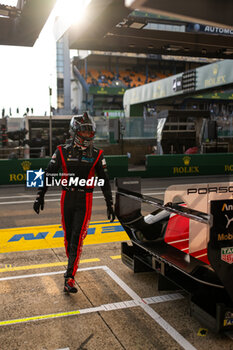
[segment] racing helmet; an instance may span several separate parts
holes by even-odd
[[[70,133],[73,138],[74,145],[78,147],[80,147],[84,149],[87,148],[92,145],[93,140],[95,135],[96,126],[94,121],[92,117],[87,114],[89,113],[85,112],[81,115],[77,115],[72,117],[70,124]]]

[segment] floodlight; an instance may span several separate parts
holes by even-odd
[[[86,7],[87,7],[91,0],[68,0],[70,1],[64,0],[58,0],[56,4],[56,16],[60,17],[62,21],[65,26],[69,27],[75,23],[84,19]]]

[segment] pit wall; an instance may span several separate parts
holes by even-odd
[[[233,153],[221,153],[202,154],[186,155],[182,154],[178,155],[145,155],[146,161],[145,170],[136,171],[128,169],[129,159],[126,154],[121,156],[115,155],[109,156],[105,156],[107,164],[110,179],[117,177],[137,177],[148,178],[159,177],[157,178],[166,177],[197,176],[200,175],[226,175],[233,174]],[[32,170],[45,169],[50,159],[48,158],[39,158],[35,159],[26,159],[0,160],[0,185],[26,184],[26,170]]]

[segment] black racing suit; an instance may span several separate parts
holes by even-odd
[[[68,263],[67,271],[65,276],[74,278],[78,265],[82,250],[83,241],[86,236],[92,211],[92,201],[94,185],[92,184],[84,186],[69,184],[70,176],[67,174],[72,174],[80,179],[88,180],[97,175],[98,179],[104,179],[104,184],[101,188],[104,195],[107,206],[112,206],[112,198],[111,189],[107,172],[106,163],[103,155],[103,151],[95,148],[84,150],[78,149],[69,144],[58,146],[45,172],[45,176],[50,180],[51,174],[56,173],[62,168],[63,178],[67,179],[68,185],[62,187],[61,204],[61,212],[62,224],[64,232],[64,241]],[[47,187],[44,180],[44,187],[38,191],[38,195],[43,195],[47,192]]]

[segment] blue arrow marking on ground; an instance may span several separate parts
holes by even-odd
[[[58,231],[56,231],[53,237],[54,238],[60,238],[64,237],[64,231],[62,230]]]
[[[50,232],[39,232],[35,237],[33,233],[16,234],[7,241],[9,242],[15,242],[19,241],[23,238],[28,241],[33,240],[45,239],[47,235]],[[64,233],[63,230],[58,230],[60,231],[56,231],[53,237],[54,238],[60,238],[64,237]],[[95,233],[95,228],[89,228],[87,234],[90,235]]]
[[[43,239],[47,236],[48,232],[39,232],[35,237],[33,233],[19,234],[14,235],[10,240],[7,241],[9,242],[13,242],[20,241],[23,237],[26,240],[34,240]]]
[[[89,228],[87,232],[88,235],[96,233],[95,232],[95,228]]]
[[[60,238],[64,237],[64,231],[62,230],[58,231],[56,231],[53,237],[54,238]],[[95,232],[95,228],[89,228],[87,233],[88,235],[96,233]]]

